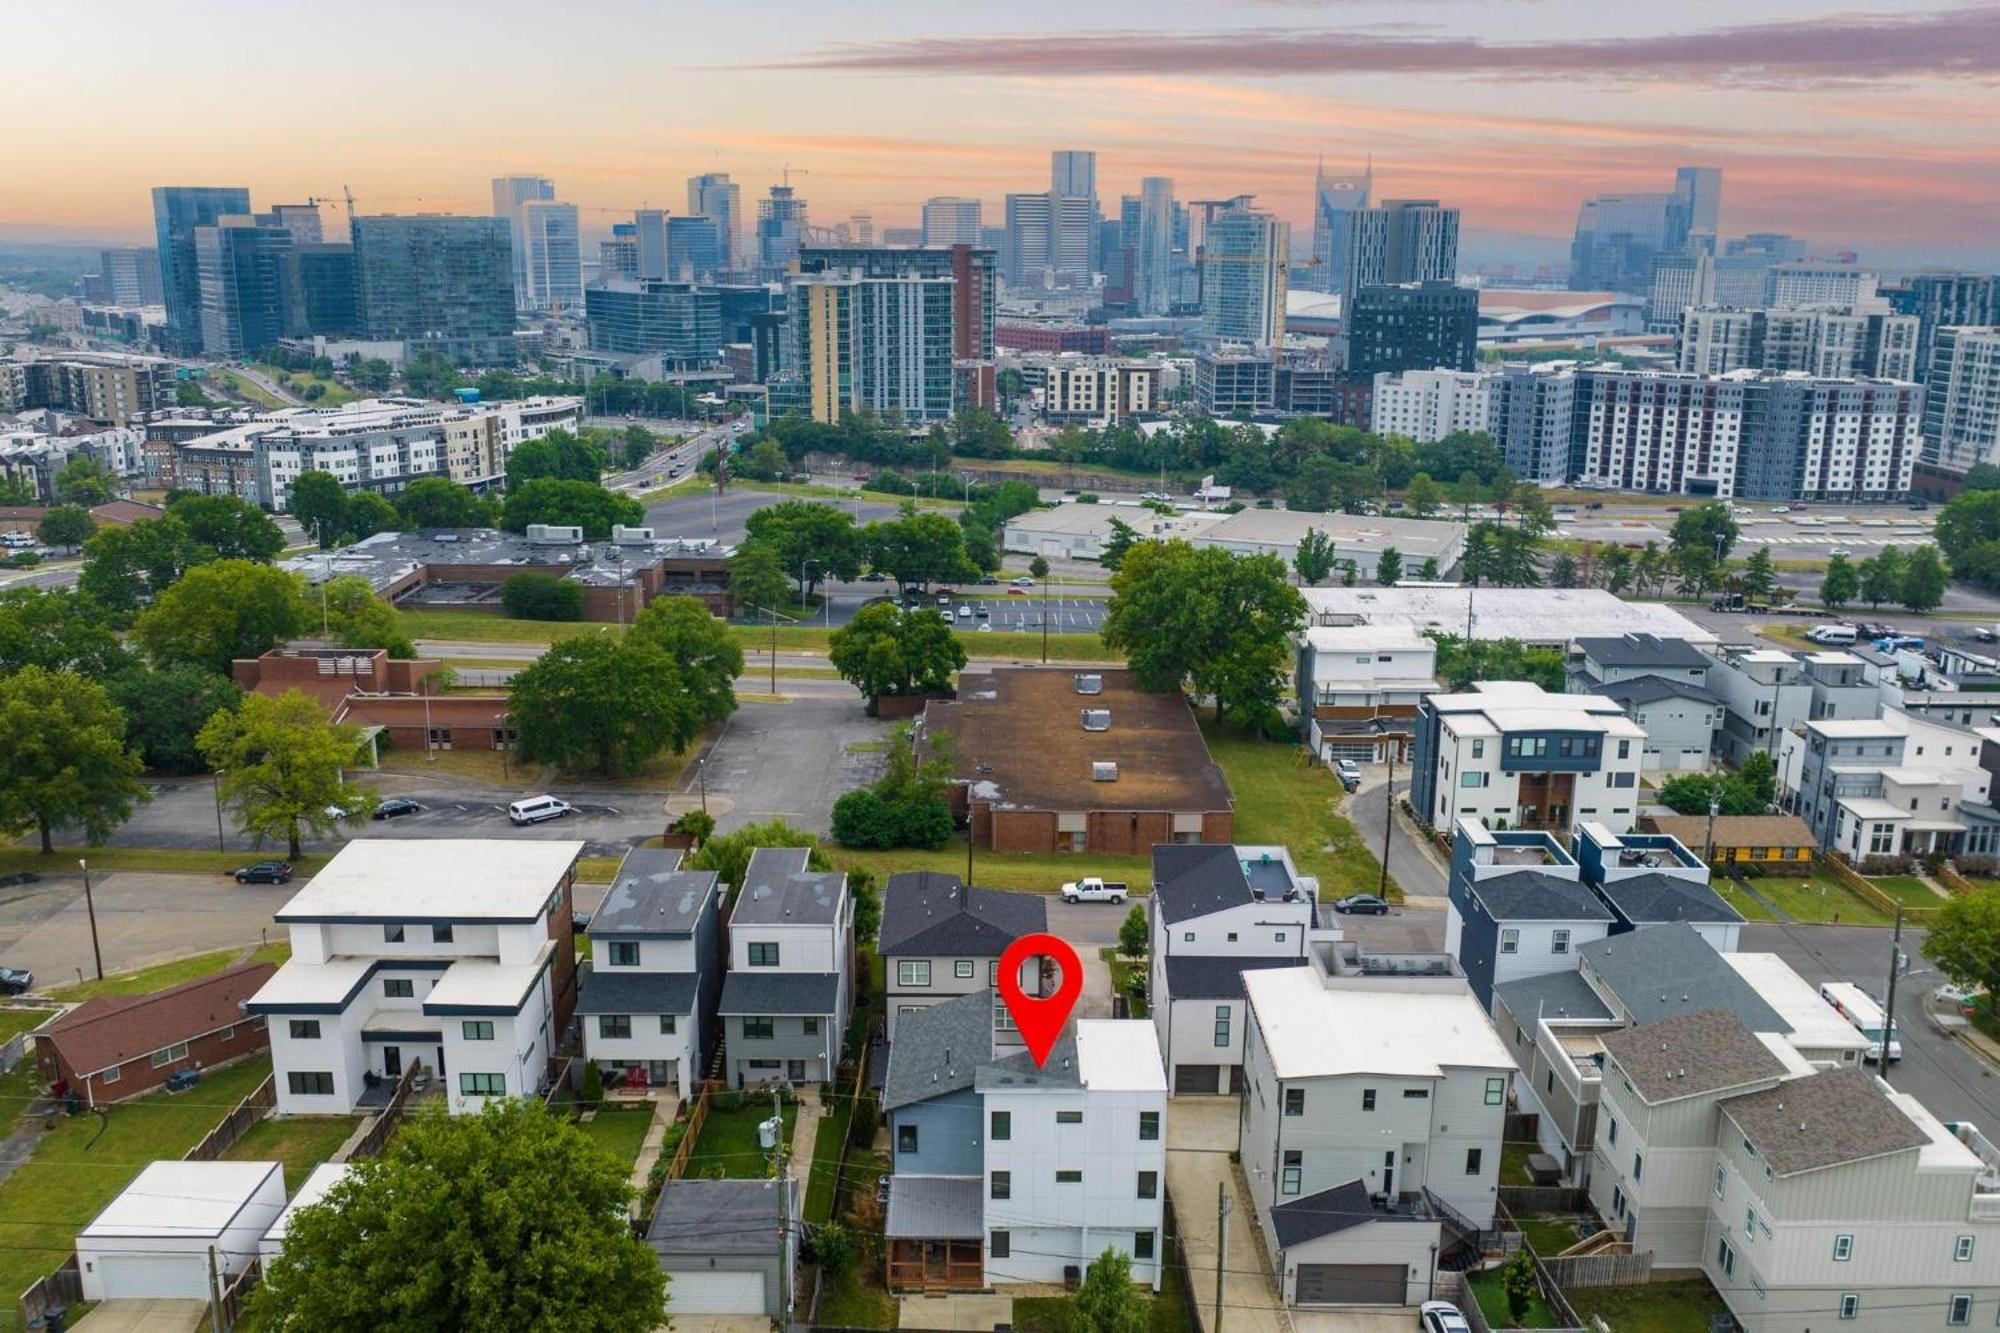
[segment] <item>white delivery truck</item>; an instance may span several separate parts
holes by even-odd
[[[1880,1059],[1885,1018],[1882,1007],[1868,994],[1855,984],[1843,982],[1828,982],[1820,986],[1821,997],[1871,1041],[1872,1047],[1863,1057],[1872,1062]],[[1894,1063],[1902,1058],[1898,1026],[1892,1026],[1889,1033],[1888,1060]]]

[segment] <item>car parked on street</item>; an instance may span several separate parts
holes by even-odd
[[[565,816],[573,811],[573,807],[568,803],[545,794],[514,801],[508,807],[508,818],[516,825],[525,825]]]
[[[1067,903],[1090,902],[1108,902],[1114,904],[1124,904],[1128,895],[1128,886],[1127,882],[1109,881],[1093,876],[1063,884],[1060,891],[1062,899]]]
[[[0,966],[0,994],[16,995],[24,993],[33,988],[34,978],[32,972]]]
[[[1352,760],[1343,758],[1335,761],[1334,768],[1335,774],[1346,790],[1351,793],[1358,788],[1362,776],[1358,765]]]
[[[417,801],[406,797],[395,796],[382,799],[377,805],[372,815],[373,820],[381,821],[412,814],[419,813],[423,807]]]
[[[293,867],[289,862],[277,860],[266,860],[252,863],[236,870],[233,875],[238,884],[258,883],[287,884],[293,876]]]
[[[1419,1327],[1422,1333],[1470,1333],[1470,1324],[1456,1305],[1442,1301],[1426,1301],[1420,1308]]]
[[[1387,915],[1390,907],[1387,901],[1375,894],[1356,894],[1337,899],[1333,905],[1336,912],[1342,914],[1367,915]]]

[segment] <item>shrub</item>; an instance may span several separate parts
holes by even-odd
[[[836,1282],[852,1268],[855,1256],[854,1237],[840,1222],[828,1222],[820,1227],[812,1242],[814,1259],[828,1282]]]
[[[1074,497],[1075,502],[1081,504],[1099,504],[1099,497],[1097,493],[1090,491],[1083,491]]]
[[[523,571],[510,577],[502,586],[502,602],[508,614],[514,618],[550,621],[576,621],[582,619],[584,592],[582,584],[540,573]]]
[[[846,793],[837,799],[832,811],[831,830],[833,838],[842,845],[855,848],[886,848],[896,845],[898,831],[891,819],[890,809],[872,788],[857,788]]]
[[[873,476],[863,489],[879,493],[908,496],[916,493],[916,487],[899,472],[885,470]]]
[[[955,824],[949,808],[942,800],[903,800],[890,807],[889,814],[897,845],[934,850],[941,847],[950,839]]]
[[[580,1099],[585,1104],[594,1107],[601,1103],[603,1096],[603,1084],[602,1073],[596,1061],[587,1059],[584,1066],[583,1085]]]
[[[744,1103],[743,1094],[735,1091],[726,1091],[714,1096],[711,1103],[711,1111],[723,1113],[734,1113],[740,1111]]]
[[[849,1147],[865,1149],[872,1147],[879,1119],[879,1105],[873,1093],[864,1093],[856,1098],[849,1127]]]

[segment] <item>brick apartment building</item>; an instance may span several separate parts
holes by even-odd
[[[75,1091],[90,1108],[121,1101],[156,1088],[175,1072],[193,1068],[212,1068],[266,1049],[270,1041],[264,1020],[246,1014],[242,1006],[278,969],[269,962],[248,963],[144,995],[96,996],[44,1024],[34,1032],[39,1072],[43,1081],[62,1092]]]

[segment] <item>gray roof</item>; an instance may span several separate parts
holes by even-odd
[[[1602,1045],[1647,1103],[1656,1104],[1784,1076],[1787,1068],[1730,1011],[1709,1009],[1620,1030],[1602,1037]]]
[[[718,878],[714,871],[680,871],[680,849],[634,848],[622,860],[613,884],[589,922],[589,931],[598,935],[691,935]]]
[[[1927,1143],[1927,1135],[1874,1085],[1872,1076],[1858,1069],[1845,1068],[1820,1072],[1720,1103],[1777,1174],[1807,1171],[1915,1148]]]
[[[730,971],[724,978],[719,1013],[726,1015],[827,1015],[836,1013],[840,979],[836,974]]]
[[[1054,1044],[1045,1063],[1038,1067],[1030,1054],[1024,1049],[992,1061],[980,1070],[976,1083],[979,1089],[1033,1087],[1081,1087],[1080,1072],[1073,1029]]]
[[[731,916],[731,924],[833,924],[837,919],[843,895],[844,875],[840,872],[813,872],[808,869],[810,848],[758,848],[752,852]]]
[[[1721,706],[1720,698],[1701,685],[1650,674],[1601,685],[1594,691],[1629,707],[1642,705],[1672,698],[1690,699],[1711,706]]]
[[[693,1013],[698,983],[698,974],[683,972],[645,972],[628,969],[600,971],[586,961],[579,970],[579,998],[575,1011],[585,1014],[683,1014]]]
[[[1243,975],[1244,971],[1307,965],[1303,957],[1193,957],[1169,955],[1165,961],[1167,984],[1171,999],[1246,999]]]
[[[783,1217],[777,1181],[765,1179],[672,1179],[664,1182],[647,1234],[647,1241],[660,1256],[703,1255],[734,1255],[763,1256],[776,1254]]]
[[[1577,638],[1573,641],[1578,649],[1592,660],[1607,666],[1645,666],[1679,668],[1700,668],[1714,665],[1713,661],[1685,640],[1660,637],[1650,633],[1629,633],[1618,636]]]
[[[974,1086],[976,1068],[991,1059],[994,992],[989,988],[981,989],[899,1016],[895,1040],[890,1046],[882,1102],[885,1111]]]
[[[1611,1011],[1575,970],[1563,970],[1504,983],[1494,988],[1495,997],[1523,1024],[1532,1023],[1538,1014],[1543,1018],[1611,1022]]]
[[[1537,869],[1521,869],[1472,880],[1468,887],[1496,921],[1520,920],[1609,921],[1614,918],[1598,897],[1578,881]]]
[[[885,1231],[889,1237],[924,1239],[975,1239],[984,1237],[982,1178],[892,1175]]]
[[[1305,1197],[1276,1205],[1271,1211],[1272,1227],[1280,1248],[1287,1248],[1367,1222],[1419,1220],[1413,1214],[1375,1208],[1364,1182],[1357,1179]]]
[[[1753,1032],[1791,1033],[1792,1027],[1686,923],[1675,923],[1638,929],[1584,944],[1578,950],[1635,1023],[1648,1023],[1686,1013],[1718,1008],[1730,1010]]]
[[[1654,873],[1609,880],[1599,888],[1599,893],[1622,919],[1639,925],[1675,922],[1740,922],[1745,919],[1710,886],[1671,875]]]
[[[1153,895],[1162,919],[1170,924],[1254,902],[1252,890],[1253,872],[1268,869],[1262,865],[1246,866],[1234,844],[1156,844],[1153,849]],[[1291,878],[1275,860],[1272,864],[1288,886]],[[1261,886],[1268,892],[1283,892],[1279,882]]]
[[[966,886],[958,875],[946,872],[922,871],[891,875],[884,891],[877,949],[882,956],[997,956],[1018,937],[1047,930],[1047,895],[1030,892],[1014,892]]]

